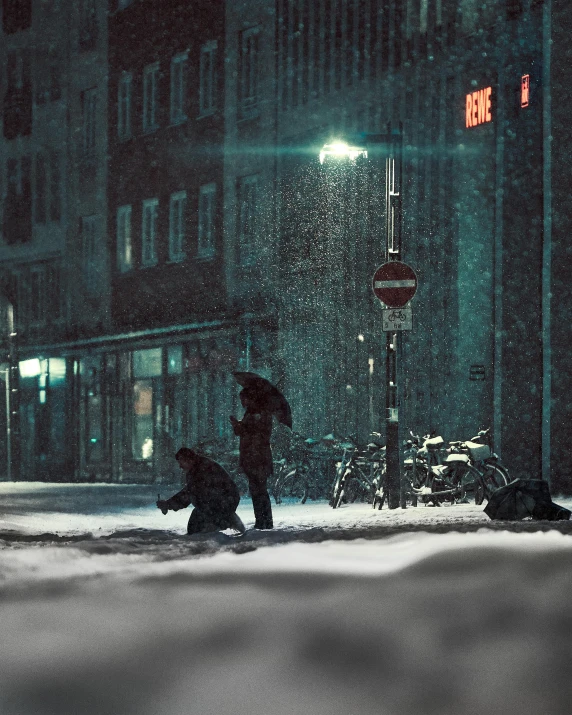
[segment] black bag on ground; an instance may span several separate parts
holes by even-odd
[[[502,520],[520,520],[526,518],[531,518],[535,520],[570,520],[571,511],[554,503],[551,497],[548,483],[543,480],[527,479],[515,479],[507,485],[495,490],[491,496],[484,511],[491,519]]]

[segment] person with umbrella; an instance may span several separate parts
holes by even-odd
[[[271,503],[266,482],[273,472],[273,462],[270,441],[272,430],[272,417],[274,413],[279,420],[291,428],[291,413],[288,403],[278,389],[265,379],[253,373],[247,372],[235,373],[236,380],[244,387],[240,394],[241,403],[245,410],[242,420],[229,416],[235,433],[239,438],[239,464],[248,479],[255,517],[255,529],[273,529],[273,522]]]

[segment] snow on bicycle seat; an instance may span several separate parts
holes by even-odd
[[[444,444],[444,439],[440,436],[439,436],[425,440],[424,446],[425,446],[429,449],[437,449],[441,448]]]
[[[445,462],[447,463],[458,462],[462,462],[469,463],[469,458],[466,454],[460,453],[451,453],[446,457]]]

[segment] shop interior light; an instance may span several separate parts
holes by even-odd
[[[22,378],[36,377],[41,374],[40,359],[29,359],[27,360],[19,362],[19,371]]]
[[[344,142],[336,141],[329,144],[324,145],[319,155],[319,160],[322,165],[327,157],[331,157],[335,159],[342,159],[346,158],[353,162],[360,156],[367,158],[367,151],[364,147],[351,146]]]

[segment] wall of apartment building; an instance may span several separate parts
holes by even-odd
[[[562,151],[547,165],[549,135],[567,147],[566,104],[546,105],[546,8],[537,2],[480,4],[458,3],[344,3],[345,16],[330,12],[331,4],[263,0],[247,4],[226,4],[224,87],[225,153],[219,260],[214,261],[224,297],[202,278],[196,292],[213,303],[190,304],[194,323],[183,336],[160,337],[169,322],[183,327],[184,313],[156,310],[159,304],[140,299],[158,290],[145,271],[132,271],[139,296],[125,315],[124,329],[144,328],[147,307],[159,333],[94,351],[86,342],[83,351],[66,350],[66,370],[78,371],[72,390],[83,406],[78,433],[69,439],[82,445],[81,474],[106,475],[112,459],[115,478],[157,478],[163,467],[156,454],[166,455],[178,440],[224,436],[223,409],[236,410],[236,396],[229,374],[237,366],[279,379],[292,404],[295,430],[318,436],[330,431],[364,437],[371,428],[383,431],[385,375],[380,306],[370,290],[372,271],[385,260],[385,176],[383,148],[354,165],[319,164],[317,156],[325,141],[343,137],[357,144],[401,126],[403,141],[403,211],[402,256],[419,274],[412,332],[404,336],[402,423],[418,433],[434,429],[451,439],[470,437],[480,427],[493,426],[496,445],[517,476],[549,475],[558,487],[570,489],[564,451],[570,404],[567,377],[568,344],[567,153]],[[111,261],[116,262],[116,208],[131,203],[137,177],[143,177],[145,196],[165,181],[163,205],[178,188],[162,159],[167,153],[184,175],[184,142],[214,140],[198,131],[175,143],[176,157],[154,136],[138,164],[133,143],[119,142],[112,150],[113,185],[117,195],[107,217]],[[552,86],[562,94],[566,76],[568,9],[555,1],[557,23],[553,18]],[[149,408],[148,380],[154,381],[151,432],[136,434],[140,470],[133,460],[133,431],[124,427],[138,410]],[[491,88],[490,121],[486,109],[467,120],[467,96]],[[94,415],[120,431],[105,437],[110,451],[115,438],[119,451],[102,453]],[[97,181],[82,199],[77,221],[96,207]],[[125,273],[115,284],[119,322],[123,298],[130,295]],[[200,322],[223,313],[230,322],[220,331]],[[224,378],[220,411],[213,408],[211,388]],[[79,181],[78,141],[69,141],[70,160]],[[82,254],[71,230],[69,236],[77,256],[74,276],[82,275]],[[529,75],[529,106],[521,106],[521,78]],[[79,135],[81,103],[75,103],[73,136]],[[98,386],[98,380],[115,370],[113,388]],[[109,106],[110,127],[116,130],[113,86]],[[88,67],[85,81],[73,80],[79,93],[90,89]],[[555,187],[551,244],[549,187]],[[205,268],[191,262],[193,276],[206,276]],[[122,12],[140,11],[150,4],[140,1]],[[63,368],[54,353],[54,383]],[[112,84],[126,68],[114,65]],[[161,279],[179,285],[172,270]],[[38,381],[30,383],[38,396],[43,388]],[[259,75],[249,72],[255,56]],[[134,324],[137,302],[144,308]],[[25,136],[11,146],[27,146]],[[149,62],[139,57],[139,71]]]
[[[279,270],[276,229],[276,165],[278,148],[276,142],[276,118],[274,101],[275,21],[273,4],[263,0],[257,0],[249,4],[226,3],[225,122],[224,209],[224,265],[229,305],[236,317],[243,347],[241,366],[278,380],[284,369],[275,361],[276,305],[277,277]]]
[[[112,265],[112,315],[116,335],[115,346],[100,358],[116,362],[122,400],[102,403],[103,412],[111,410],[110,422],[118,431],[115,446],[110,440],[100,452],[89,450],[88,427],[85,431],[84,471],[105,472],[107,462],[118,462],[118,478],[152,480],[173,474],[173,454],[183,444],[231,439],[228,416],[233,410],[237,390],[230,371],[239,362],[237,340],[230,326],[224,268],[223,209],[224,6],[198,0],[194,2],[142,2],[113,4],[110,15],[109,90],[109,248]],[[101,404],[93,394],[87,402]]]
[[[9,283],[14,284],[13,296],[16,315],[17,347],[21,361],[32,360],[24,366],[19,385],[20,472],[26,479],[35,474],[54,479],[73,468],[76,450],[76,413],[72,408],[69,387],[72,380],[65,358],[57,354],[47,360],[53,346],[84,331],[101,330],[106,322],[108,297],[105,238],[106,101],[106,3],[88,0],[75,3],[3,3],[13,20],[3,18],[3,48],[8,87],[3,108],[3,187],[3,240],[0,246],[0,258]],[[98,98],[88,113],[83,101],[83,93],[93,88]],[[86,236],[85,217],[95,217],[94,230]],[[22,11],[29,8],[26,22]]]
[[[119,9],[110,16],[110,86],[109,121],[111,136],[109,195],[110,248],[113,261],[113,320],[118,329],[148,327],[186,322],[221,313],[226,309],[225,278],[223,270],[222,210],[223,202],[222,186],[224,39],[224,7],[197,1],[183,5],[177,2],[138,2]],[[124,233],[119,215],[129,213],[131,253],[128,259],[118,242],[118,229]],[[144,213],[154,200],[156,204],[155,234],[151,238]],[[118,106],[119,91],[129,93],[129,127],[125,127],[124,110]],[[207,62],[209,66],[212,88],[207,92]],[[211,219],[206,223],[206,202]],[[151,91],[157,92],[153,102],[150,98]]]
[[[15,314],[15,335],[10,337],[16,355],[37,342],[64,335],[67,327],[62,276],[65,252],[66,222],[66,163],[67,115],[64,101],[67,52],[60,39],[61,18],[51,5],[31,3],[4,3],[2,22],[2,66],[5,92],[2,109],[3,120],[0,154],[2,158],[2,234],[0,244],[0,260],[3,282],[7,286]],[[38,400],[38,394],[12,379],[3,416],[10,412],[11,430],[21,433],[17,450],[13,444],[12,453],[24,473],[34,471],[36,454],[41,457],[48,470],[66,459],[64,432],[66,424],[65,398],[60,382],[54,374],[50,400]],[[2,335],[2,341],[5,346],[7,335]]]
[[[550,443],[552,481],[556,489],[565,489],[569,494],[572,487],[572,471],[569,458],[569,429],[572,419],[570,352],[572,341],[570,314],[572,295],[569,276],[572,268],[572,255],[569,223],[572,212],[570,193],[570,150],[572,136],[568,114],[567,88],[571,55],[569,35],[572,24],[572,9],[568,3],[552,0],[545,10],[544,24],[545,28],[544,79],[543,91],[546,112],[544,141],[545,159],[544,189],[545,199],[550,197],[550,203],[545,203],[544,248],[548,255],[544,276],[547,285],[545,300],[545,316],[549,320],[543,326],[546,349],[545,356],[551,367],[550,382],[545,388],[550,396],[549,410],[544,416],[545,427]]]
[[[69,206],[66,249],[69,293],[70,337],[100,334],[110,328],[110,276],[107,217],[108,134],[107,125],[108,82],[107,67],[108,43],[107,0],[81,0],[69,3],[67,41],[69,45],[70,66],[68,70],[69,80],[66,99],[69,116],[67,144]]]
[[[3,98],[2,165],[2,229],[0,245],[0,260],[6,280],[13,285],[14,299],[18,304],[16,314],[20,339],[28,342],[36,340],[48,330],[56,333],[62,330],[65,322],[60,287],[61,260],[65,239],[65,193],[64,188],[66,124],[65,106],[62,101],[62,85],[60,73],[66,60],[57,36],[61,20],[48,8],[30,3],[26,13],[24,4],[5,4],[3,20],[2,64],[4,94]]]
[[[328,3],[278,3],[277,78],[278,217],[290,215],[280,226],[286,264],[281,264],[280,348],[297,423],[309,431],[366,429],[358,417],[369,403],[370,428],[383,428],[383,339],[379,331],[378,306],[358,290],[341,292],[341,285],[365,286],[385,254],[378,222],[385,212],[380,200],[379,219],[358,192],[357,207],[348,200],[352,192],[338,194],[335,219],[326,211],[311,155],[325,138],[353,138],[403,126],[403,258],[418,272],[419,288],[413,303],[415,329],[404,337],[402,420],[415,431],[437,430],[449,439],[471,437],[480,427],[493,427],[497,446],[512,459],[518,471],[540,468],[542,347],[538,339],[523,343],[526,308],[519,271],[532,270],[534,284],[538,284],[539,200],[541,109],[518,115],[521,77],[528,73],[535,88],[541,49],[537,4],[520,6],[498,2],[494,8],[461,3],[462,18],[454,5],[418,7],[389,3],[345,3],[346,14],[328,12]],[[325,276],[320,274],[324,261],[309,257],[307,271],[291,247],[300,239],[310,253],[317,240],[316,222],[320,221],[329,240]],[[491,114],[467,125],[466,97],[491,86]],[[357,236],[357,255],[367,254],[370,262],[357,269],[354,250]],[[530,156],[519,154],[517,138],[524,133]],[[368,217],[363,240],[356,225],[361,212]],[[539,320],[539,301],[532,306],[531,320]],[[351,277],[343,271],[349,265],[356,268]],[[351,391],[362,381],[360,397]],[[377,245],[377,259],[367,251]],[[378,383],[368,377],[372,367]]]

